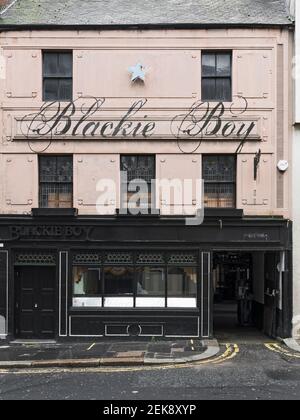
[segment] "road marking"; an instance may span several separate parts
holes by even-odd
[[[149,371],[156,371],[193,368],[202,366],[207,365],[219,365],[238,356],[240,350],[237,344],[226,344],[226,349],[224,353],[217,357],[197,362],[188,363],[172,365],[154,366],[126,367],[123,368],[113,367],[85,368],[70,368],[60,369],[56,368],[52,369],[47,368],[43,369],[30,369],[15,371],[5,370],[0,370],[0,374],[26,375],[30,374],[65,373],[121,373],[126,372]]]
[[[293,358],[300,359],[300,354],[291,353],[289,350],[282,347],[277,343],[265,343],[265,347],[269,350],[276,353],[287,356]]]
[[[90,351],[96,344],[97,343],[93,343],[87,350],[88,351]]]

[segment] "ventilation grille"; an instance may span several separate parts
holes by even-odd
[[[23,253],[21,252],[16,254],[15,259],[15,265],[22,265],[22,266],[26,265],[47,266],[55,266],[56,264],[56,260],[55,255],[50,253],[36,252],[29,252]]]
[[[85,252],[86,253],[78,253],[73,256],[73,264],[76,265],[80,265],[89,264],[87,265],[94,264],[101,264],[102,260],[101,254],[100,253],[96,253],[90,252],[89,253]]]
[[[141,253],[137,255],[137,259],[136,263],[139,264],[146,265],[159,264],[163,264],[165,263],[164,259],[164,255],[161,253],[154,253],[148,252],[150,253]]]
[[[197,264],[197,254],[195,253],[186,253],[180,252],[182,253],[176,253],[170,254],[169,258],[168,259],[168,264],[173,264],[171,265],[178,264]]]
[[[108,265],[114,264],[119,265],[129,264],[133,264],[133,254],[124,252],[109,252],[111,253],[106,253],[105,258],[105,264]]]

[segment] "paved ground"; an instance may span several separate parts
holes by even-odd
[[[119,363],[123,365],[127,362],[138,364],[177,363],[199,360],[215,355],[219,350],[216,340],[188,340],[166,341],[155,339],[157,340],[127,341],[111,341],[75,343],[34,343],[29,341],[24,343],[12,343],[9,345],[0,345],[0,369],[18,365],[21,363],[28,367],[45,367],[46,362],[48,367],[64,366],[69,367],[71,362],[73,367],[79,366],[92,367],[97,367],[103,364],[107,365]]]
[[[252,339],[244,344],[226,346],[222,346],[222,356],[201,364],[189,365],[185,367],[174,366],[166,368],[157,367],[113,368],[100,368],[96,370],[73,370],[61,372],[50,370],[38,371],[0,372],[0,400],[10,400],[21,399],[25,400],[36,399],[50,400],[54,399],[63,400],[83,399],[114,400],[139,400],[143,399],[158,400],[189,400],[244,399],[279,400],[300,399],[300,355],[289,350],[281,344],[274,343],[267,346],[259,340]]]

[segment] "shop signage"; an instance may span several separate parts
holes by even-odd
[[[77,100],[64,105],[60,102],[44,103],[37,113],[25,116],[21,121],[21,133],[27,140],[70,138],[90,138],[95,139],[120,138],[131,139],[138,138],[147,139],[160,134],[161,122],[149,119],[146,110],[147,99],[140,99],[135,102],[122,114],[121,118],[110,120],[105,119],[104,105],[106,102],[106,98],[93,98],[90,106],[78,105]],[[221,140],[232,138],[245,142],[251,136],[259,136],[255,134],[257,122],[243,116],[248,107],[246,99],[242,98],[241,105],[237,106],[233,103],[229,108],[222,103],[195,102],[187,112],[174,116],[169,123],[169,135],[177,139],[185,138],[199,141],[217,138]]]
[[[31,240],[36,239],[42,239],[53,240],[57,239],[64,240],[62,239],[70,240],[74,239],[81,240],[87,240],[89,236],[90,231],[90,227],[74,226],[11,226],[10,229],[10,240],[22,240],[27,239]]]
[[[270,239],[269,234],[265,233],[246,233],[248,234],[244,234],[243,239],[247,241],[269,241]]]

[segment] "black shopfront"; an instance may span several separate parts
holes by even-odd
[[[186,226],[185,221],[179,218],[152,216],[81,217],[68,211],[53,215],[48,210],[31,216],[0,217],[0,298],[1,338],[9,340],[20,339],[64,340],[101,339],[108,337],[193,337],[209,338],[214,336],[214,299],[216,292],[214,259],[216,254],[256,253],[264,258],[270,268],[264,288],[265,304],[255,303],[255,322],[270,335],[290,336],[292,307],[291,248],[291,224],[281,218],[245,218],[242,212],[236,210],[206,211],[205,222],[199,226]],[[272,313],[272,324],[268,330],[261,324],[270,322],[267,313]],[[284,254],[284,267],[278,271],[278,263]],[[269,284],[274,279],[274,286]]]

